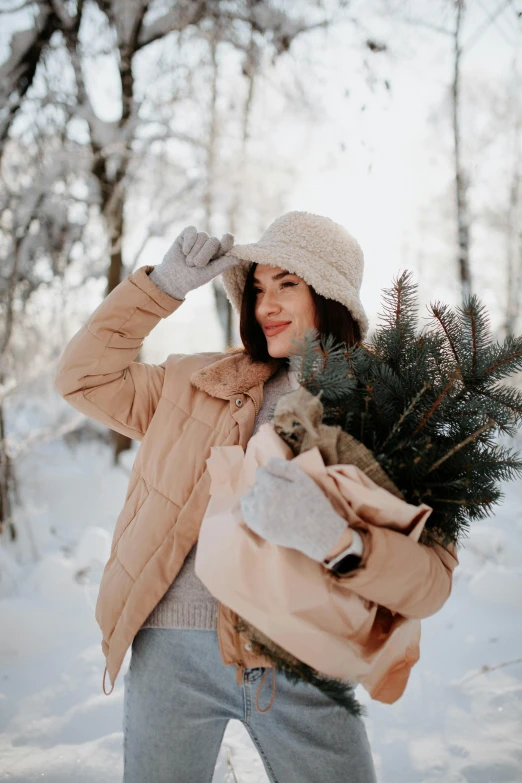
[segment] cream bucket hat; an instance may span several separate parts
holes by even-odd
[[[243,263],[226,270],[221,274],[227,298],[239,314],[242,296],[248,271],[252,263],[280,267],[299,276],[318,293],[327,298],[338,301],[345,305],[359,326],[362,340],[366,337],[369,323],[359,296],[363,273],[364,259],[362,250],[355,238],[342,226],[329,218],[305,211],[293,211],[284,214],[270,224],[258,242],[241,245],[236,244],[224,255],[238,257]]]

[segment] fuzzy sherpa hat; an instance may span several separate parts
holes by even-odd
[[[362,250],[355,238],[342,226],[329,218],[305,211],[293,211],[280,216],[268,226],[258,242],[241,245],[236,244],[224,256],[237,256],[243,263],[223,271],[222,278],[227,297],[239,314],[243,291],[250,266],[255,263],[282,268],[299,276],[318,293],[327,298],[338,301],[345,305],[359,326],[362,341],[367,334],[369,323],[359,296],[363,273],[364,259]]]

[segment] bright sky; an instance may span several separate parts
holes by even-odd
[[[289,209],[305,209],[327,215],[345,225],[357,238],[365,251],[366,265],[362,294],[364,303],[373,314],[379,306],[379,291],[398,270],[406,267],[422,273],[421,292],[426,299],[438,296],[457,302],[460,294],[449,244],[437,247],[437,231],[421,232],[419,223],[430,210],[430,204],[445,187],[452,196],[451,117],[447,100],[452,77],[452,41],[450,37],[395,22],[393,26],[365,18],[366,26],[372,30],[382,28],[382,39],[389,44],[392,62],[389,74],[392,87],[392,97],[386,97],[381,89],[373,96],[360,89],[360,81],[349,77],[355,70],[358,54],[346,45],[345,29],[332,30],[330,44],[323,59],[331,75],[327,94],[331,117],[316,133],[315,143],[310,144],[315,159],[327,161],[329,142],[344,136],[349,152],[335,156],[334,164],[321,170],[321,163],[303,165],[303,174],[289,201]],[[462,87],[485,78],[496,91],[504,91],[506,76],[522,41],[522,23],[516,31],[513,8],[507,9],[491,27],[479,37],[462,60]],[[467,3],[469,9],[462,41],[471,41],[487,20],[488,12],[502,4],[491,1],[487,3]],[[480,258],[471,258],[478,292],[485,296],[490,277]],[[427,252],[435,254],[428,268],[420,268],[419,255],[428,242]],[[343,87],[348,82],[357,95],[348,102],[340,99]],[[442,228],[442,214],[437,222],[451,243],[455,229],[450,221]],[[439,25],[450,28],[451,21],[438,14]],[[436,124],[429,116],[434,112],[437,116]],[[463,121],[463,135],[466,140],[466,125]],[[416,10],[426,4],[416,3]],[[496,304],[490,296],[489,306]],[[441,155],[446,147],[450,154]]]

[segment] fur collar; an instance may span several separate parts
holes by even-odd
[[[190,375],[190,380],[193,385],[213,396],[224,399],[236,393],[245,393],[259,384],[264,384],[281,366],[281,358],[272,358],[268,362],[254,361],[243,349],[239,349],[235,352],[231,352],[218,360],[199,369]]]

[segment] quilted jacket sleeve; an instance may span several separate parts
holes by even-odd
[[[166,366],[135,362],[145,338],[161,319],[173,313],[184,301],[174,299],[154,285],[147,275],[154,266],[144,266],[124,279],[102,302],[79,331],[69,341],[60,359],[54,385],[65,400],[84,414],[129,437],[139,440],[143,438],[161,396]]]
[[[363,522],[357,529],[364,537],[364,552],[361,564],[357,569],[341,576],[336,576],[326,570],[327,578],[336,580],[348,590],[353,591],[363,598],[377,603],[408,618],[422,619],[436,613],[444,604],[451,593],[453,572],[458,564],[456,548],[451,545],[445,548],[438,544],[430,546],[415,541],[403,533],[387,528],[367,524]]]

